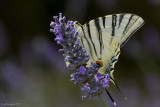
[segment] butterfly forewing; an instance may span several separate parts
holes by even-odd
[[[108,33],[112,36],[115,37],[120,44],[120,47],[123,47],[126,42],[135,31],[136,31],[144,24],[144,20],[140,17],[134,14],[116,14],[112,15],[109,15],[102,17],[97,18],[100,20],[100,26],[102,30],[103,31]]]

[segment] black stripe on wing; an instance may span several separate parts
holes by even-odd
[[[102,18],[103,26],[105,29],[105,23],[106,17],[104,16]]]
[[[120,46],[121,49],[126,43],[129,39],[138,29],[144,25],[144,21],[141,25],[131,32],[131,33],[126,39]]]
[[[118,61],[119,60],[115,57],[112,57],[111,59],[111,63],[114,63]]]
[[[116,56],[119,56],[121,52],[119,50],[116,54]]]
[[[120,14],[119,19],[119,23],[118,28],[119,30],[120,26],[125,14]]]
[[[102,55],[102,43],[103,45],[102,40],[102,33],[101,28],[99,23],[99,19],[95,19],[94,23],[95,21],[95,26],[98,32],[99,37],[100,49],[100,55]],[[102,56],[100,56],[99,60],[101,60]]]
[[[91,47],[90,44],[87,38],[84,31],[84,28],[81,26],[82,31],[89,47],[90,54],[92,56],[93,59],[93,55],[91,50]],[[81,39],[83,44],[83,39]],[[84,47],[84,48],[86,48]],[[84,45],[83,45],[84,46]]]
[[[93,45],[96,56],[97,56],[97,51],[95,47],[95,44],[93,42],[90,30],[90,24],[88,23],[86,23],[88,34],[92,44]]]
[[[117,21],[117,15],[112,15],[112,34],[110,35],[114,36],[115,34],[115,28]]]
[[[136,23],[136,21],[141,17],[139,17],[133,22],[135,23],[131,23],[133,24],[127,27],[129,28],[126,28],[126,31],[124,33],[126,34],[130,28],[130,27]]]
[[[85,35],[83,27],[77,20],[75,23],[75,24],[79,25],[81,28],[83,35]],[[83,40],[84,39],[80,38],[83,46],[83,48],[85,48],[84,45]],[[77,31],[78,32],[81,30]]]
[[[134,15],[132,14],[129,19],[127,24],[123,32],[123,35],[125,33],[128,26],[130,22]]]

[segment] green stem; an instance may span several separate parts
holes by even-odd
[[[98,95],[100,99],[103,103],[105,106],[105,107],[109,107],[105,100],[101,95],[102,94],[98,94]]]

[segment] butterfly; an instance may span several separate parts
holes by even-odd
[[[129,39],[138,29],[144,25],[144,20],[140,17],[137,15],[133,14],[121,13],[123,14],[118,14],[108,15],[94,19],[88,22],[83,25],[76,21],[74,25],[76,30],[77,32],[78,30],[78,34],[77,36],[80,42],[80,43],[85,49],[89,55],[89,59],[88,64],[89,66],[90,62],[95,62],[100,66],[99,73],[104,74],[109,74],[111,79],[114,84],[118,87],[115,81],[113,76],[114,68],[115,63],[118,61],[118,58],[121,52],[120,51],[121,49],[126,43]]]

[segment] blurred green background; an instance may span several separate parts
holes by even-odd
[[[133,13],[139,15],[145,20],[145,24],[141,29],[137,31],[129,41],[123,48],[118,62],[115,67],[114,76],[122,91],[128,99],[126,102],[115,87],[111,83],[109,90],[117,103],[118,107],[160,107],[160,34],[160,0],[0,0],[0,107],[9,107],[13,106],[24,107],[104,107],[104,106],[97,97],[83,101],[81,99],[82,93],[78,85],[74,85],[70,80],[70,73],[65,66],[62,55],[58,51],[61,47],[54,42],[55,35],[49,32],[50,27],[50,23],[53,19],[52,17],[59,14],[61,11],[67,18],[67,20],[76,20],[83,24],[92,19],[109,14],[122,13]],[[102,93],[110,107],[114,107],[106,93]]]

